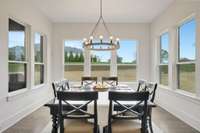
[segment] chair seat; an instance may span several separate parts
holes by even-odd
[[[141,133],[141,123],[139,121],[135,120],[116,120],[118,121],[113,121],[112,126],[112,133]]]
[[[93,133],[93,127],[94,127],[92,123],[87,122],[86,120],[79,120],[81,119],[73,120],[68,119],[64,121],[64,133]]]

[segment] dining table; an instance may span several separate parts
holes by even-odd
[[[67,91],[98,91],[97,109],[98,115],[98,124],[101,130],[106,124],[107,126],[108,120],[109,101],[108,95],[110,90],[111,91],[128,92],[136,92],[136,88],[132,88],[127,85],[119,85],[114,87],[110,87],[106,90],[102,91],[94,90],[93,87],[86,87],[78,85],[73,85],[75,86],[71,86],[70,89],[64,90]],[[50,109],[50,113],[52,117],[52,133],[57,133],[58,131],[58,109],[59,103],[57,98],[54,98],[44,105],[45,106],[49,108]],[[122,104],[131,105],[133,105],[137,103],[138,102],[132,101],[121,101]],[[91,103],[86,108],[88,112],[92,113],[93,111],[93,104]],[[83,101],[67,101],[71,104],[81,104],[79,105],[86,103]],[[148,101],[147,105],[149,109],[157,106],[153,103],[149,101]],[[63,105],[63,109],[65,110],[65,108]],[[91,122],[93,121],[89,120],[87,121]],[[66,107],[67,109],[67,104]]]

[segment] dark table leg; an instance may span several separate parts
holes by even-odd
[[[52,123],[53,121],[52,128],[52,133],[57,133],[58,131],[58,119],[57,115],[52,115]]]

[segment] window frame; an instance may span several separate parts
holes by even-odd
[[[41,35],[43,39],[42,42],[43,40],[42,45],[43,45],[42,48],[43,48],[42,51],[42,57],[43,55],[42,60],[42,62],[35,61],[35,40],[34,41],[33,45],[34,49],[33,52],[33,56],[34,60],[33,61],[34,68],[33,79],[34,77],[33,84],[35,86],[40,86],[46,84],[46,44],[47,46],[46,42],[46,38],[47,39],[45,34],[40,32],[34,32],[34,39],[35,39],[35,35],[38,34],[39,34],[41,38]],[[36,82],[35,77],[35,72],[36,68],[35,70],[35,65],[38,65],[43,66],[43,70],[44,68],[43,73],[43,83],[37,84],[35,84],[35,80]]]
[[[123,39],[120,41],[128,41],[126,40],[132,41],[136,41],[136,45],[135,43],[136,47],[135,45],[136,49],[136,63],[128,64],[118,63],[117,61],[117,77],[118,75],[118,66],[131,66],[137,68],[135,70],[136,72],[135,79],[134,83],[135,82],[138,80],[138,69],[139,55],[138,57],[139,53],[139,40],[135,39]],[[131,81],[119,81],[122,82],[133,82]],[[118,55],[117,51],[116,53],[116,57]]]
[[[197,89],[195,88],[197,88],[196,83],[197,80],[196,75],[197,71],[196,71],[197,55],[197,46],[195,46],[195,60],[187,61],[182,61],[178,60],[180,59],[180,27],[185,24],[186,24],[194,19],[197,23],[196,16],[195,14],[191,14],[191,15],[183,19],[177,24],[176,29],[177,34],[176,39],[177,39],[176,52],[176,62],[175,66],[176,78],[175,77],[176,81],[176,88],[175,90],[179,91],[185,94],[185,93],[191,95],[195,95],[197,93]],[[179,65],[190,65],[194,64],[195,66],[195,70],[194,74],[195,72],[194,78],[195,76],[195,84],[193,89],[195,90],[194,92],[190,92],[180,88],[179,83],[180,85],[179,81],[180,82],[179,78],[178,74],[179,76],[179,69],[178,71]],[[197,32],[197,28],[196,28],[195,32],[196,30],[196,34]],[[197,37],[196,40],[197,42]]]
[[[19,94],[25,92],[27,89],[28,91],[29,85],[30,87],[30,82],[28,82],[30,77],[28,76],[30,76],[29,71],[29,64],[30,66],[29,59],[30,59],[28,55],[30,54],[29,48],[30,46],[29,47],[30,41],[30,25],[28,25],[28,24],[17,19],[11,16],[9,16],[8,19],[8,42],[7,47],[8,45],[8,52],[9,50],[9,22],[10,20],[14,21],[19,24],[25,27],[25,29],[24,34],[25,32],[24,41],[25,56],[25,60],[23,61],[10,60],[9,57],[9,51],[8,54],[8,78],[9,76],[9,65],[10,63],[21,64],[26,65],[26,80],[25,78],[26,82],[26,86],[27,87],[23,88],[13,91],[9,92],[9,78],[8,81],[8,95],[11,96]]]
[[[159,34],[158,51],[159,49],[158,54],[158,79],[159,85],[167,87],[169,86],[169,59],[170,61],[169,56],[169,52],[170,48],[169,50],[170,46],[170,33],[168,29],[165,30]],[[161,41],[162,35],[166,35],[164,34],[168,34],[168,40],[169,38],[168,43],[168,63],[164,64],[166,63],[161,63],[161,53],[162,45],[161,47],[162,43]],[[167,85],[161,84],[161,74],[160,67],[162,66],[167,66],[168,70],[168,79],[167,77],[168,82]]]

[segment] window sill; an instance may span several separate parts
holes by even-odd
[[[184,99],[186,98],[193,103],[200,105],[200,97],[192,93],[177,89],[174,90],[170,88],[167,86],[160,85],[158,86],[164,90],[169,91],[167,92],[173,93],[179,96]]]
[[[42,84],[36,85],[31,89],[33,90],[38,89],[43,87],[47,84],[43,83]]]

